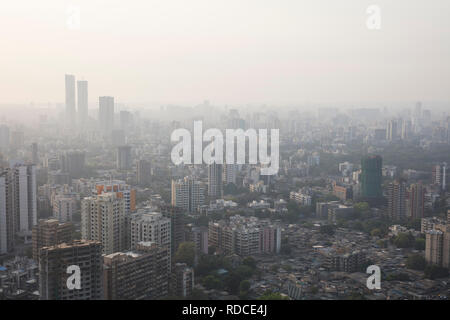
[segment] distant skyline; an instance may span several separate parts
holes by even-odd
[[[259,1],[163,0],[131,1],[107,0],[40,1],[16,0],[2,4],[0,12],[0,36],[2,43],[0,66],[0,104],[64,102],[64,74],[73,74],[77,80],[87,80],[89,84],[89,107],[98,105],[98,96],[114,96],[116,102],[195,105],[206,99],[215,105],[276,104],[307,104],[378,103],[416,101],[450,101],[450,0],[398,0],[374,0]],[[374,4],[381,8],[381,30],[369,30],[366,25],[368,6]],[[71,31],[66,10],[72,6],[80,9],[80,28]]]

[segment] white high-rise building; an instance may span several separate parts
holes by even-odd
[[[0,172],[0,252],[6,252],[12,250],[14,235],[18,235],[26,239],[31,235],[33,226],[37,224],[36,174],[34,165],[27,165],[15,164],[17,165]]]
[[[131,146],[123,145],[124,146],[119,146],[117,150],[116,161],[116,165],[117,169],[122,170],[124,170],[131,169],[132,165],[132,161]]]
[[[9,148],[10,142],[10,131],[8,126],[4,125],[0,125],[0,152],[7,152]]]
[[[12,214],[11,205],[8,200],[8,196],[9,189],[8,184],[9,180],[6,172],[0,174],[0,254],[5,254],[12,250],[13,231],[12,230]]]
[[[114,127],[114,97],[104,96],[99,98],[99,113],[98,117],[99,127],[100,131],[105,135],[109,137]]]
[[[126,227],[124,204],[124,200],[115,193],[106,193],[91,197],[83,198],[81,205],[81,229],[82,239],[101,241],[103,249],[102,252],[105,254],[126,250]]]
[[[148,209],[141,209],[136,213],[132,214],[131,223],[131,248],[134,249],[139,242],[154,242],[161,246],[167,246],[170,250],[171,244],[171,220],[165,217],[160,213],[152,211]]]
[[[16,165],[13,169],[15,188],[15,200],[14,198],[16,214],[16,230],[22,235],[31,235],[32,227],[37,224],[37,208],[36,189],[37,191],[36,182],[36,169],[34,165]]]
[[[218,199],[223,197],[223,183],[222,179],[223,177],[222,168],[223,168],[222,164],[213,163],[208,166],[208,193],[209,197]]]
[[[53,208],[53,216],[57,219],[62,223],[65,222],[72,221],[72,216],[76,211],[77,207],[76,206],[77,202],[75,196],[68,194],[60,194],[55,196],[52,202]]]
[[[129,215],[131,212],[135,211],[135,206],[136,190],[129,185],[124,182],[126,181],[118,180],[112,180],[108,181],[95,181],[94,183],[95,187],[93,189],[93,195],[101,194],[106,193],[116,193],[118,196],[123,198],[124,200],[125,215]]]
[[[88,119],[88,81],[83,80],[79,80],[78,82],[77,80],[77,106],[78,118],[79,128],[86,128],[86,126]]]
[[[196,212],[199,206],[204,205],[204,198],[205,190],[204,185],[200,182],[193,179],[189,177],[185,177],[184,179],[172,180],[172,205],[183,209],[189,212]]]
[[[66,123],[69,128],[74,128],[76,119],[75,92],[75,76],[73,75],[66,74],[65,77],[65,111]]]
[[[236,184],[236,180],[238,171],[238,165],[236,164],[226,164],[224,165],[223,176],[223,180],[225,184],[229,184],[230,183]]]

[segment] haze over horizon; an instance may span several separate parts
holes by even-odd
[[[448,18],[450,2],[445,0],[435,0],[432,5],[425,0],[371,1],[342,0],[296,1],[243,1],[231,0],[226,2],[199,0],[186,1],[176,0],[127,1],[60,1],[50,0],[34,1],[19,0],[3,4],[0,14],[0,36],[3,41],[0,68],[0,103],[64,102],[64,74],[73,74],[78,79],[89,80],[89,104],[96,105],[99,96],[114,96],[118,102],[138,103],[151,102],[169,104],[198,104],[206,98],[215,104],[272,104],[368,102],[449,101],[450,75],[450,22]],[[381,9],[381,30],[369,30],[366,25],[368,5],[377,4]],[[80,9],[80,30],[70,30],[67,25],[68,15],[66,11],[71,5]]]

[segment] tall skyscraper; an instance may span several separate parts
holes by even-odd
[[[14,223],[14,208],[13,185],[14,177],[10,171],[4,171],[0,173],[0,254],[5,254],[12,251],[14,247],[15,226]]]
[[[425,232],[426,239],[425,252],[425,259],[427,263],[435,265],[442,266],[443,258],[443,252],[444,232],[437,230],[433,229]]]
[[[375,201],[379,200],[382,196],[382,189],[381,185],[382,179],[382,160],[381,156],[375,155],[364,157],[361,161],[361,173],[360,177],[361,189],[361,197],[365,199]]]
[[[81,129],[85,129],[87,124],[88,118],[88,81],[83,80],[79,80],[78,82],[77,80],[77,100],[78,122],[78,127]]]
[[[171,286],[171,294],[178,297],[185,297],[190,296],[194,287],[194,268],[188,267],[186,263],[177,263],[174,265],[174,269],[172,273]]]
[[[406,217],[406,184],[400,181],[396,181],[389,184],[387,197],[388,199],[388,216],[392,219],[397,221],[402,220]]]
[[[39,261],[39,250],[44,247],[54,246],[63,243],[70,243],[72,240],[72,235],[74,228],[73,224],[69,222],[65,223],[61,223],[55,219],[49,219],[47,220],[40,220],[37,225],[33,227],[32,234],[32,252],[34,260]]]
[[[169,218],[171,222],[171,255],[173,256],[178,248],[181,242],[185,241],[185,214],[183,209],[178,207],[170,206],[161,206],[160,210],[164,217]]]
[[[129,130],[132,125],[133,118],[132,114],[128,111],[124,110],[121,110],[119,114],[120,124],[120,128],[123,130]]]
[[[450,268],[450,209],[447,214],[447,223],[443,222],[433,225],[431,229],[425,231],[426,238],[425,249],[425,258],[427,263],[435,265],[446,268]]]
[[[398,125],[397,120],[390,120],[388,123],[387,130],[386,135],[387,133],[386,140],[391,141],[396,140],[397,138],[398,133],[397,132]]]
[[[65,77],[65,110],[66,124],[69,128],[73,129],[75,126],[76,122],[76,118],[75,91],[75,76],[73,75],[66,74]]]
[[[2,180],[4,184],[6,210],[6,220],[13,219],[12,222],[14,232],[18,235],[26,238],[31,236],[31,229],[37,222],[36,182],[36,167],[33,165],[22,165],[18,164],[13,167],[5,170]]]
[[[445,163],[438,164],[432,167],[432,184],[436,185],[437,186],[442,190],[446,190],[447,186],[448,186],[449,176],[447,172],[447,163],[443,162]]]
[[[141,159],[137,163],[137,181],[138,185],[143,186],[147,186],[150,184],[151,180],[151,163],[150,161]]]
[[[116,165],[117,169],[122,170],[126,170],[131,169],[132,165],[132,163],[131,146],[123,145],[125,146],[120,146],[117,148]]]
[[[209,243],[208,240],[208,227],[203,226],[199,227],[191,226],[193,225],[188,225],[188,227],[186,231],[186,241],[192,242],[195,244],[196,252],[204,254],[208,254]]]
[[[15,164],[17,165],[0,172],[0,199],[5,200],[0,202],[0,220],[5,223],[0,226],[0,230],[6,228],[7,231],[6,242],[2,241],[2,243],[10,243],[9,237],[13,236],[11,232],[27,239],[31,234],[32,228],[37,222],[36,174],[34,165],[27,165]]]
[[[39,291],[41,300],[98,300],[103,298],[102,259],[101,243],[97,241],[76,240],[69,244],[64,243],[48,247],[44,247],[40,249],[39,271]],[[67,279],[71,275],[67,273],[67,268],[73,265],[80,267],[80,289],[69,289],[67,285]]]
[[[402,122],[402,126],[401,137],[403,140],[409,139],[411,135],[411,131],[412,125],[411,120],[404,119]]]
[[[415,219],[420,219],[424,217],[424,203],[425,187],[420,183],[416,183],[418,184],[413,184],[409,187],[407,201],[407,214],[408,218]]]
[[[76,195],[70,194],[58,194],[54,196],[52,201],[53,211],[53,217],[61,222],[65,222],[72,221],[72,217],[77,211],[77,199]]]
[[[10,131],[8,126],[4,125],[0,125],[0,152],[5,153],[9,150],[10,140]]]
[[[416,103],[414,112],[414,116],[420,118],[421,118],[422,114],[422,101],[421,103],[420,101]]]
[[[172,180],[172,205],[178,207],[182,208],[188,212],[196,212],[199,206],[204,205],[204,198],[205,190],[203,184],[189,177],[185,177],[184,179],[176,180]]]
[[[109,300],[126,300],[159,299],[167,296],[168,291],[170,264],[170,249],[166,246],[160,246],[153,242],[139,242],[133,251],[124,253],[120,252],[114,253],[103,257],[104,265],[104,299]]]
[[[61,171],[69,174],[72,179],[82,177],[85,167],[85,152],[81,151],[71,151],[60,155],[60,165]]]
[[[136,209],[136,190],[129,185],[124,182],[126,181],[118,180],[111,180],[107,181],[97,181],[95,184],[96,194],[99,195],[105,193],[114,193],[120,198],[124,198],[124,204],[125,214],[128,215]]]
[[[225,184],[229,184],[230,183],[236,184],[236,180],[238,171],[238,165],[236,164],[226,164],[224,165],[223,176],[223,180]]]
[[[223,189],[222,174],[223,176],[222,169],[222,164],[213,163],[208,166],[208,194],[210,198],[214,199],[218,199],[223,197]]]
[[[39,165],[38,149],[38,145],[35,141],[34,143],[32,143],[31,147],[32,159],[31,159],[33,164],[35,165]]]
[[[81,203],[81,229],[82,239],[100,241],[102,245],[102,253],[109,254],[128,249],[126,246],[126,224],[124,210],[124,199],[115,193],[105,193],[96,196],[84,198]]]
[[[114,127],[114,98],[107,96],[99,97],[99,114],[98,118],[99,126],[100,131],[104,134],[104,136],[110,137],[110,135]]]
[[[161,246],[167,246],[170,250],[171,244],[171,220],[160,213],[150,211],[147,209],[142,209],[132,215],[131,220],[131,248],[134,250],[139,242],[154,242]]]

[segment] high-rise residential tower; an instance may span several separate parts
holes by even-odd
[[[128,249],[126,245],[126,224],[124,210],[124,199],[115,193],[105,193],[96,196],[84,198],[81,204],[81,229],[82,239],[100,241],[102,245],[102,253],[109,254]]]
[[[422,183],[415,183],[417,184],[412,184],[409,188],[407,196],[407,206],[406,206],[408,218],[415,219],[420,219],[424,217],[424,202],[425,204],[424,197],[426,191]]]
[[[449,174],[447,172],[447,163],[443,162],[445,163],[438,164],[432,167],[432,184],[433,184],[437,186],[442,190],[446,190],[446,189],[448,185],[449,178]]]
[[[172,205],[178,207],[182,208],[188,212],[196,212],[199,206],[204,205],[204,195],[205,191],[204,187],[202,183],[194,179],[189,177],[185,177],[184,179],[172,180]]]
[[[140,209],[138,212],[133,214],[131,218],[131,248],[135,249],[137,244],[142,241],[147,242],[154,242],[161,246],[167,246],[170,250],[171,244],[171,220],[158,212],[153,212],[147,209]]]
[[[137,181],[138,185],[143,186],[147,186],[150,184],[151,178],[151,162],[147,160],[142,159],[137,162],[137,174],[136,172],[137,177]]]
[[[77,101],[78,123],[78,127],[81,129],[87,128],[86,127],[88,119],[88,81],[83,80],[79,80],[78,82],[77,80]]]
[[[398,124],[397,120],[390,120],[388,123],[387,127],[386,136],[386,140],[391,141],[396,140],[398,135]]]
[[[165,246],[160,246],[156,243],[152,242],[139,242],[133,251],[127,252],[117,252],[103,257],[104,265],[104,299],[109,300],[131,300],[158,299],[167,296],[168,290],[170,266],[170,249]]]
[[[222,170],[222,164],[213,163],[208,166],[208,196],[213,199],[218,199],[223,197],[223,184],[222,179],[223,175]]]
[[[57,245],[63,243],[70,243],[72,240],[72,235],[74,228],[73,224],[69,222],[65,223],[61,223],[55,219],[50,219],[46,220],[40,220],[37,225],[33,227],[32,234],[32,252],[34,260],[39,261],[39,250],[43,247],[47,247]]]
[[[388,199],[388,215],[391,219],[396,220],[403,220],[406,216],[406,184],[400,181],[396,181],[389,184],[387,197]]]
[[[114,127],[114,98],[109,96],[103,96],[99,98],[99,110],[98,121],[100,130],[104,135],[109,137]]]
[[[41,300],[98,300],[103,298],[102,262],[102,256],[101,243],[97,241],[79,240],[75,240],[69,244],[64,243],[53,246],[40,248],[39,273],[39,291]],[[67,281],[70,275],[67,271],[69,266],[78,266],[80,269],[80,289],[68,288]]]
[[[364,157],[361,161],[361,173],[360,177],[361,191],[361,197],[370,201],[371,200],[375,201],[380,199],[382,196],[382,189],[381,185],[382,179],[382,160],[381,156],[375,155]]]
[[[66,74],[65,77],[65,111],[66,123],[69,128],[72,129],[75,127],[76,122],[75,89],[75,76],[73,75]]]
[[[5,200],[0,202],[0,219],[7,224],[1,224],[0,228],[5,228],[13,233],[26,238],[31,236],[32,227],[37,223],[37,203],[36,170],[34,165],[27,165],[17,164],[12,167],[0,172],[0,200]]]
[[[116,165],[117,169],[122,170],[126,170],[131,169],[132,165],[132,161],[131,146],[125,145],[117,147]]]

